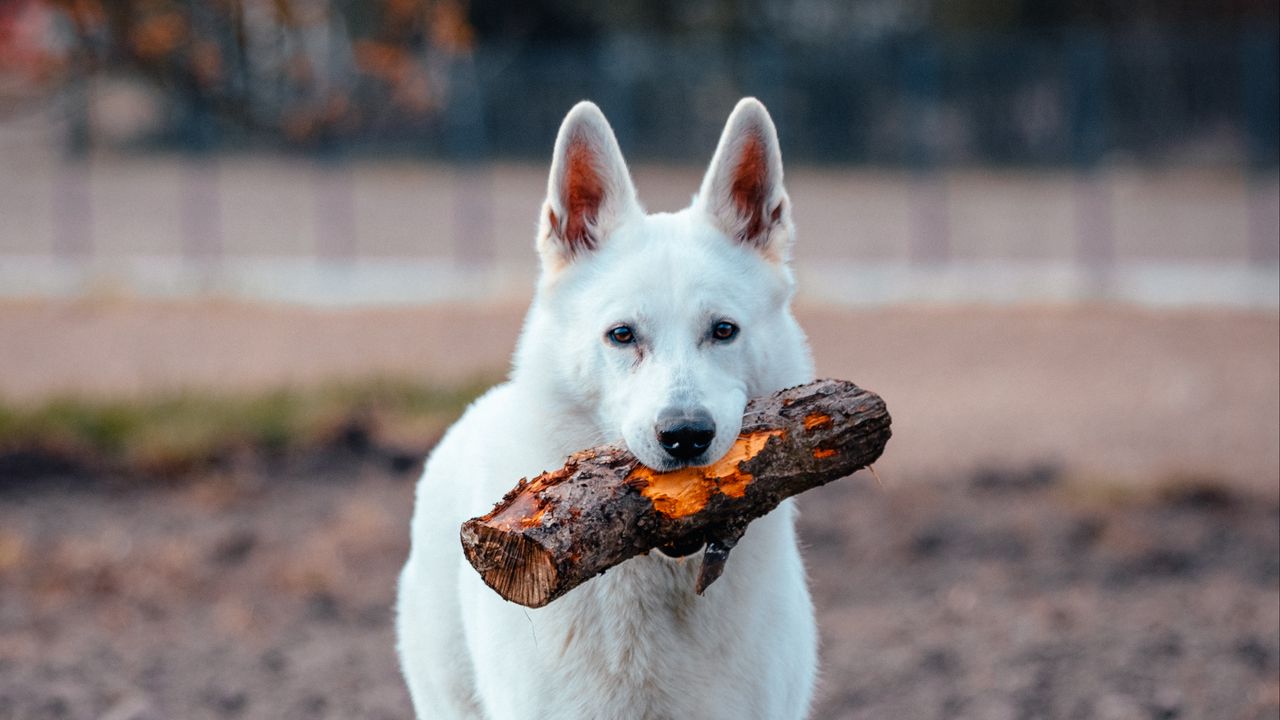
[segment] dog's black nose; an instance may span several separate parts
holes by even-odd
[[[710,445],[715,435],[715,424],[708,412],[701,409],[691,411],[670,409],[662,412],[659,416],[656,429],[659,443],[666,452],[677,460],[688,461],[704,453]]]

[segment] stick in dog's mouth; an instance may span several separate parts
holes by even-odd
[[[700,595],[723,573],[729,555],[751,522],[793,495],[846,476],[878,459],[891,435],[890,418],[882,398],[846,381],[822,380],[752,400],[747,406],[740,436],[727,454],[714,464],[659,473],[643,465],[622,445],[601,446],[572,455],[564,467],[519,483],[487,514],[465,522],[461,534],[464,553],[486,583],[506,599],[537,608],[631,557],[656,549],[670,556],[687,557],[704,548],[695,588]]]

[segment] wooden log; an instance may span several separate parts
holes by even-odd
[[[465,522],[460,532],[464,553],[486,583],[506,599],[530,607],[542,607],[582,583],[631,557],[659,548],[692,551],[706,545],[696,589],[699,594],[721,574],[731,550],[752,520],[766,514],[788,497],[848,475],[876,461],[890,437],[890,417],[882,398],[847,381],[822,380],[752,400],[747,406],[739,438],[724,457],[712,465],[659,473],[644,466],[620,444],[603,446],[573,454],[562,468],[520,482],[488,514]]]

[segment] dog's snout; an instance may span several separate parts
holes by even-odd
[[[706,451],[715,437],[715,424],[710,414],[705,409],[687,410],[668,409],[660,413],[656,427],[658,442],[669,455],[678,460],[685,461],[692,460]]]

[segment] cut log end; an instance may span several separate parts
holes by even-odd
[[[489,527],[472,520],[463,525],[461,536],[463,547],[468,560],[478,570],[485,583],[503,597],[530,608],[541,607],[557,597],[558,574],[552,552],[526,536]]]

